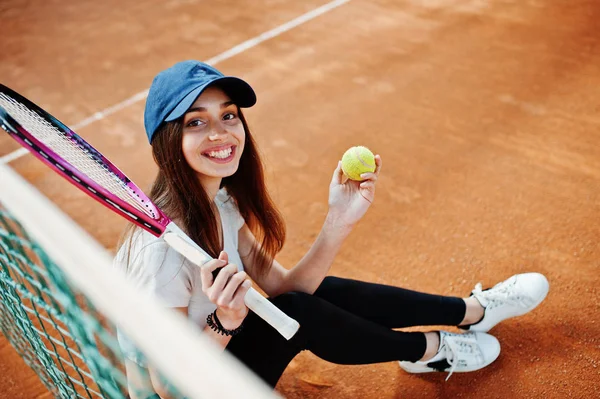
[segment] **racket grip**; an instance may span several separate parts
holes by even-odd
[[[272,326],[286,339],[291,339],[299,329],[299,323],[288,316],[252,287],[247,293],[245,297],[246,306]],[[161,236],[170,246],[189,260],[200,267],[212,258],[195,243],[174,223],[170,222],[165,233]]]
[[[253,288],[250,288],[246,294],[245,299],[246,306],[277,330],[282,336],[288,340],[292,338],[296,333],[300,326],[298,322],[287,315]]]

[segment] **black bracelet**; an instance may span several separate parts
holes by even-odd
[[[215,310],[213,313],[209,314],[206,321],[208,326],[213,330],[223,335],[228,336],[234,336],[238,334],[242,331],[243,327],[243,321],[236,329],[230,330],[225,329],[218,318]]]

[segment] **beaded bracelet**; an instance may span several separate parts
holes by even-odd
[[[230,330],[225,329],[222,325],[216,314],[216,309],[213,313],[209,314],[206,321],[208,326],[213,330],[223,335],[228,336],[234,336],[238,334],[243,328],[243,323],[238,327],[236,329]]]

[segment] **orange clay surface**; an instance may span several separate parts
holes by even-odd
[[[568,398],[600,397],[600,42],[600,4],[595,0],[352,0],[336,9],[216,65],[222,70],[248,80],[258,93],[258,104],[246,114],[267,163],[269,185],[288,223],[288,241],[278,260],[290,267],[302,257],[316,237],[327,210],[327,190],[332,171],[347,147],[364,144],[383,157],[384,165],[374,205],[344,245],[330,273],[441,294],[466,296],[478,281],[488,286],[519,272],[538,271],[549,277],[551,294],[534,313],[502,323],[492,331],[503,347],[496,363],[476,373],[456,374],[446,383],[442,374],[415,376],[401,371],[396,363],[340,367],[303,352],[290,364],[276,389],[287,398]],[[178,61],[191,58],[205,60],[323,4],[326,0],[180,1],[2,1],[0,81],[27,96],[70,126],[149,87],[153,75]],[[142,126],[142,100],[77,131],[144,187],[151,184],[155,171]],[[28,155],[10,164],[112,251],[124,223]],[[48,393],[4,339],[0,338],[0,399],[50,398]],[[0,134],[0,157],[19,148],[9,137]]]

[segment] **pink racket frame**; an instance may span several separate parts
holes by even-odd
[[[133,223],[143,228],[159,238],[164,232],[171,220],[153,204],[151,200],[124,174],[98,151],[64,124],[38,106],[0,83],[0,92],[23,104],[46,120],[61,131],[78,146],[86,149],[91,157],[103,165],[123,182],[131,194],[132,198],[141,206],[147,209],[151,216],[141,211],[108,191],[80,172],[68,162],[31,134],[12,117],[4,108],[0,105],[0,125],[13,138],[44,163],[49,166],[84,192],[102,204],[122,215]]]

